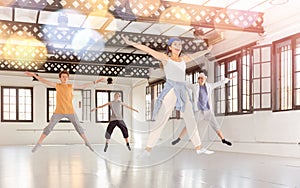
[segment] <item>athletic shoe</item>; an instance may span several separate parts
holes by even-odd
[[[232,143],[224,139],[222,139],[222,143],[228,145],[228,146],[232,146]]]
[[[108,147],[108,146],[107,142],[105,145],[104,152],[106,152]]]
[[[202,154],[203,153],[209,155],[214,153],[214,151],[208,150],[204,148],[203,148],[199,150],[196,150],[197,155],[198,154]]]
[[[126,144],[129,151],[131,151],[131,148],[128,142],[127,144]]]
[[[177,140],[172,141],[172,145],[176,145],[179,141],[180,142],[181,139],[179,138],[175,139]]]
[[[41,144],[37,143],[33,148],[32,150],[33,154],[40,146],[41,148]]]

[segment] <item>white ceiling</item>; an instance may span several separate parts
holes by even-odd
[[[58,15],[65,14],[68,18],[68,27],[72,27],[94,29],[98,29],[110,31],[116,31],[146,34],[170,36],[189,37],[194,38],[193,29],[191,26],[183,26],[167,23],[132,22],[119,19],[110,20],[108,16],[97,16],[94,14],[85,14],[71,10],[64,11],[64,13],[39,10],[33,10],[21,8],[15,8],[0,6],[0,25],[2,20],[29,23],[33,23],[49,25],[58,25]],[[300,0],[272,0],[275,1],[289,1],[283,5],[275,5],[271,4],[271,0],[167,0],[173,2],[200,5],[233,9],[245,10],[261,12],[265,13],[264,22],[264,26],[267,32],[270,32],[277,29],[274,25],[280,21],[283,22],[287,19],[292,16],[294,17],[299,15],[300,5]],[[213,51],[217,54],[224,52],[224,48],[227,50],[239,44],[238,40],[246,40],[244,41],[254,40],[259,36],[255,33],[250,33],[239,31],[224,31],[224,40],[219,43],[214,47]],[[105,51],[131,53],[142,53],[142,52],[124,48],[120,48],[116,49],[112,47],[105,46]],[[211,33],[212,29],[208,28],[203,28],[205,33]],[[62,44],[54,44],[58,47],[66,47]],[[5,42],[5,39],[1,39],[0,41]],[[126,80],[122,78],[119,82]],[[80,0],[84,2],[89,0]],[[152,2],[153,0],[147,0]]]

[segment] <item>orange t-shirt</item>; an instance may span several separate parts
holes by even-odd
[[[73,106],[72,99],[73,101],[73,88],[72,84],[65,84],[57,83],[56,86],[56,108],[54,114],[74,114],[75,112]]]

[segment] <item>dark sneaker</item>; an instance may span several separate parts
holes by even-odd
[[[222,143],[228,145],[228,146],[232,146],[232,143],[224,139],[222,139]]]
[[[106,152],[108,147],[108,146],[107,142],[105,145],[104,152]]]
[[[172,145],[176,145],[179,141],[180,142],[181,139],[179,138],[175,139],[177,140],[172,141]]]
[[[129,151],[131,151],[131,148],[128,142],[127,144],[126,144]]]
[[[37,143],[33,148],[32,150],[33,154],[39,147],[42,147],[40,146],[42,145]]]

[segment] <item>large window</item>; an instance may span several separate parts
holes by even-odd
[[[233,78],[225,87],[215,88],[215,114],[220,115],[240,114],[249,113],[252,111],[251,101],[251,64],[250,47],[255,44],[251,44],[248,46],[246,46],[227,54],[216,58],[215,69],[215,81],[217,82],[222,80],[226,77],[227,78]]]
[[[264,46],[254,47],[252,51],[252,100],[253,110],[271,110],[271,80],[272,82],[271,75],[271,47],[270,45],[266,45]]]
[[[294,70],[295,68],[295,87],[294,91],[295,101],[295,108],[300,109],[300,38],[298,38],[296,39],[295,50],[294,57],[295,65]]]
[[[79,120],[82,121],[88,122],[91,121],[90,111],[91,109],[91,90],[74,90],[73,93],[73,105],[75,112],[78,117]],[[49,122],[55,110],[56,106],[56,90],[53,88],[48,88],[47,91],[47,117],[47,121]],[[65,118],[64,118],[60,121],[63,122],[69,122],[69,120]]]
[[[274,42],[274,74],[275,72],[274,79],[274,83],[273,85],[275,89],[274,95],[275,103],[273,109],[275,111],[280,111],[296,109],[300,109],[300,49],[300,34],[297,34],[286,38],[279,41]]]
[[[225,107],[226,102],[225,92],[226,90],[224,89],[226,89],[225,85],[220,87],[219,87],[215,89],[215,99],[218,99],[216,100],[215,101],[215,113],[219,115],[221,115],[225,114],[226,106]],[[215,73],[216,77],[215,78],[216,82],[220,81],[225,78],[225,64],[223,63],[219,64],[218,63],[215,69]]]
[[[238,60],[236,55],[235,58],[231,59],[225,63],[226,67],[225,72],[226,77],[232,77],[235,75],[236,77],[228,84],[227,91],[227,112],[228,114],[233,113],[238,113],[239,111],[239,91],[238,84],[239,84],[237,80],[238,76]]]
[[[121,97],[121,102],[123,97],[123,92],[121,91],[112,91],[100,90],[96,90],[96,106],[100,106],[104,104],[114,100],[114,94],[116,93],[120,93]],[[111,110],[109,105],[106,106],[102,108],[99,108],[96,112],[96,121],[97,123],[101,122],[106,123],[110,121]]]
[[[12,87],[2,86],[1,89],[1,120],[4,122],[33,122],[33,90],[32,88],[24,87]]]
[[[215,105],[216,103],[215,110],[214,108],[216,114],[220,115],[221,114],[233,114],[240,113],[240,107],[239,100],[240,96],[239,89],[240,84],[238,81],[238,75],[239,77],[238,70],[239,56],[235,56],[228,58],[218,61],[216,69],[215,81],[217,82],[222,80],[226,77],[228,78],[232,77],[236,77],[228,83],[226,88],[222,87],[218,88],[216,88],[215,92],[216,96],[215,97],[216,100]]]

